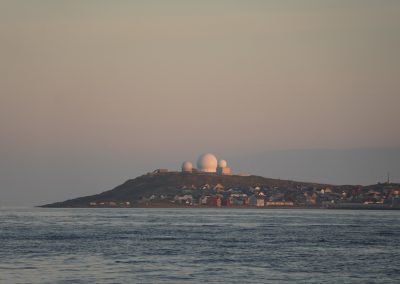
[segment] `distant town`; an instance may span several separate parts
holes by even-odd
[[[275,208],[316,208],[339,209],[400,209],[400,184],[391,183],[389,178],[386,182],[368,186],[352,185],[333,185],[266,178],[258,176],[233,174],[225,160],[217,160],[214,155],[208,153],[200,156],[197,163],[197,168],[193,168],[192,162],[186,161],[182,164],[181,171],[170,171],[166,169],[159,169],[124,183],[111,190],[96,195],[83,197],[56,203],[44,205],[46,207],[194,207]]]
[[[319,186],[307,185],[285,186],[269,186],[261,184],[257,186],[240,186],[226,187],[222,184],[218,183],[214,185],[208,183],[198,186],[183,186],[169,189],[175,194],[159,194],[151,193],[141,196],[137,201],[102,201],[98,202],[92,201],[88,205],[92,207],[162,207],[166,206],[193,207],[256,207],[261,208],[266,207],[270,208],[285,207],[324,208],[379,209],[400,208],[400,185],[396,184],[384,183],[366,187],[360,186]],[[148,175],[158,176],[176,174],[165,170],[158,170]],[[201,176],[198,173],[193,175]]]

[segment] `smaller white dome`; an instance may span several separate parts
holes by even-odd
[[[187,161],[185,161],[182,165],[182,171],[185,172],[189,172],[193,170],[193,166],[191,162]]]
[[[221,161],[220,159],[218,166],[221,168],[226,168],[227,166],[227,161],[222,159]]]

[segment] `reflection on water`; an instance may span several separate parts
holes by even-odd
[[[223,209],[81,209],[1,208],[0,213],[0,283],[194,283],[199,282],[218,283],[400,283],[400,211],[291,210]]]

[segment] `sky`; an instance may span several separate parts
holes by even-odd
[[[1,0],[0,8],[0,206],[32,206],[96,193],[113,188],[126,180],[159,168],[178,169],[183,160],[195,162],[200,153],[211,152],[226,160],[235,172],[252,173],[270,177],[339,184],[370,184],[385,180],[388,171],[395,181],[400,181],[400,114],[400,2],[396,0],[292,0],[263,1],[259,0],[213,0],[73,1],[37,1]]]

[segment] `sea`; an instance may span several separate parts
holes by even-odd
[[[167,209],[151,208],[99,209],[0,208],[0,283],[302,283],[400,283],[400,211],[393,211],[278,209],[173,208]]]

